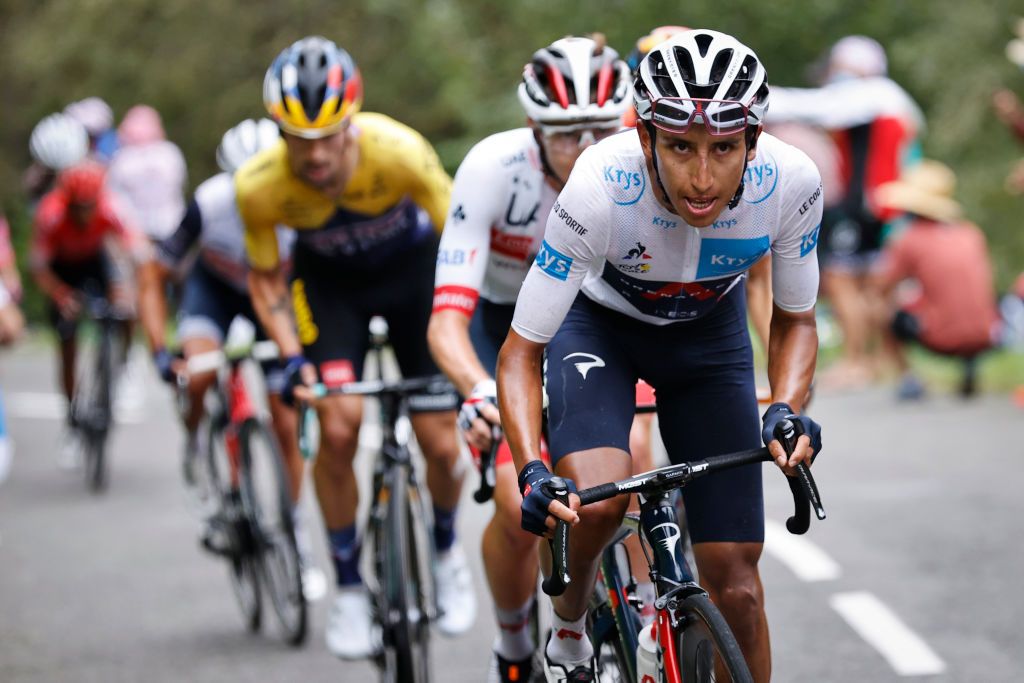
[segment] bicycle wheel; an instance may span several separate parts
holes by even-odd
[[[91,379],[89,398],[85,407],[85,418],[83,423],[85,475],[88,489],[94,493],[101,493],[106,489],[108,482],[108,465],[106,455],[108,436],[112,419],[112,374],[114,346],[111,330],[105,325],[101,324],[99,336],[97,340],[95,374]]]
[[[705,683],[727,681],[738,683],[754,683],[742,653],[722,614],[705,594],[699,593],[686,598],[679,609],[682,625],[678,628],[677,645],[678,666],[683,680],[694,683]]]
[[[242,505],[252,532],[253,550],[261,571],[261,577],[287,642],[292,645],[300,645],[305,639],[307,628],[307,605],[303,596],[300,561],[295,538],[289,484],[276,438],[264,422],[253,417],[243,422],[240,432],[242,463],[239,480]]]
[[[386,504],[386,519],[374,538],[379,564],[378,582],[380,591],[378,599],[378,614],[383,630],[383,655],[382,680],[386,683],[424,682],[429,680],[429,619],[423,603],[421,564],[410,501],[410,489],[406,472],[396,466],[391,472],[392,476]]]

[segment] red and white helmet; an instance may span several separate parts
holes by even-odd
[[[653,48],[640,64],[634,87],[635,106],[639,118],[667,130],[684,131],[696,119],[716,134],[725,134],[749,125],[762,124],[768,105],[768,88],[766,72],[761,62],[752,50],[732,36],[711,30],[699,29],[678,34]]]
[[[630,105],[631,88],[629,68],[615,50],[587,37],[566,37],[536,52],[524,68],[522,81],[518,89],[518,97],[529,118],[539,123],[550,125],[569,125],[583,123],[619,120]]]

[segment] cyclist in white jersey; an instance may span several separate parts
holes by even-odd
[[[821,216],[820,177],[805,154],[760,132],[769,94],[764,69],[754,53],[733,37],[710,30],[680,33],[652,50],[642,63],[633,88],[640,124],[584,151],[551,211],[541,248],[518,296],[512,330],[499,356],[498,395],[504,430],[520,473],[523,527],[540,535],[555,527],[552,515],[576,524],[569,560],[574,579],[563,596],[554,599],[553,634],[547,643],[545,666],[549,680],[594,681],[592,646],[583,632],[599,554],[619,525],[626,505],[621,497],[589,507],[579,513],[547,497],[541,484],[553,476],[540,459],[541,367],[545,357],[551,461],[558,475],[571,481],[569,490],[623,478],[631,472],[627,444],[633,398],[629,388],[641,376],[655,388],[662,436],[671,457],[688,459],[755,447],[764,439],[780,466],[788,470],[820,450],[820,427],[806,416],[795,417],[812,379],[817,349],[814,310],[818,281],[815,247]],[[764,532],[760,466],[752,466],[705,477],[683,491],[700,580],[729,621],[757,682],[770,679],[770,652],[758,569]],[[774,306],[770,333],[769,374],[774,402],[765,414],[759,436],[751,350],[741,281],[747,269],[767,252],[772,253]],[[806,432],[789,458],[772,435],[776,424],[787,415],[803,423]]]
[[[255,153],[277,143],[279,136],[274,122],[245,120],[225,133],[218,151],[218,163],[224,171],[200,183],[177,230],[155,244],[155,257],[140,269],[140,313],[157,368],[162,378],[169,382],[176,381],[178,367],[166,346],[166,283],[176,276],[184,276],[183,294],[179,313],[178,336],[185,358],[221,348],[233,318],[240,315],[259,325],[249,301],[247,279],[249,269],[244,242],[244,232],[235,198],[233,171]],[[297,447],[295,412],[280,401],[283,375],[276,361],[264,365],[273,422],[291,477],[293,499],[297,501],[303,472],[303,461]],[[204,395],[217,378],[212,373],[189,377],[188,389],[190,410],[184,419],[187,435],[183,466],[186,482],[192,484],[197,478],[198,429],[204,413]],[[294,233],[283,227],[278,229],[279,246],[284,254],[290,254]]]
[[[614,134],[620,127],[621,116],[632,104],[629,70],[614,50],[605,46],[602,35],[590,37],[567,37],[536,52],[525,70],[518,94],[531,125],[492,135],[476,145],[464,159],[455,177],[449,213],[439,249],[433,313],[428,331],[431,350],[438,363],[467,399],[459,419],[470,443],[480,451],[491,448],[491,424],[498,424],[493,376],[498,350],[508,333],[518,291],[540,247],[547,216],[577,157],[590,144]],[[536,647],[527,624],[535,592],[538,561],[536,537],[521,530],[516,474],[507,445],[503,445],[496,458],[495,513],[482,538],[483,557],[499,627],[488,681],[530,681]]]

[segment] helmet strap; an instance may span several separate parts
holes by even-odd
[[[651,142],[652,166],[657,186],[660,190],[666,203],[674,210],[674,206],[670,199],[666,189],[663,184],[660,175],[657,155],[656,150],[656,128],[651,121],[643,120],[643,123],[649,135]]]
[[[540,130],[536,128],[532,128],[534,138],[539,150],[539,156],[543,172],[555,182],[559,191],[565,186],[566,180],[559,177],[550,164],[548,160],[545,148]]]
[[[748,125],[745,131],[745,149],[744,166],[739,185],[736,192],[728,205],[728,209],[733,209],[737,206],[743,195],[746,172],[749,162],[746,156],[746,152],[756,146],[757,131],[758,126]]]

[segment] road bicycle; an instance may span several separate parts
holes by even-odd
[[[454,388],[442,374],[420,378],[353,382],[334,387],[314,385],[314,393],[318,398],[330,395],[354,395],[375,397],[378,401],[381,443],[374,460],[371,501],[365,524],[365,544],[372,549],[372,571],[364,578],[372,599],[375,624],[380,630],[382,648],[375,660],[384,683],[419,683],[431,680],[431,667],[429,647],[430,625],[439,616],[434,575],[433,521],[410,448],[411,424],[408,416],[411,397],[419,403],[429,403],[433,397],[449,397]],[[379,318],[371,322],[371,356],[375,356],[379,370],[387,341],[386,326]],[[310,457],[312,449],[311,431],[314,414],[310,406],[303,406],[300,418],[300,443],[305,457]]]
[[[71,422],[80,440],[83,458],[86,486],[92,493],[101,493],[107,488],[109,481],[108,447],[109,437],[114,420],[113,401],[115,378],[121,368],[124,352],[124,339],[119,328],[131,318],[116,307],[93,287],[87,287],[85,291],[85,309],[89,319],[93,321],[97,331],[92,363],[83,363],[71,405]]]
[[[250,396],[242,371],[244,360],[264,361],[277,359],[277,346],[267,341],[254,343],[252,347],[198,354],[187,361],[187,375],[218,372],[218,380],[206,395],[207,439],[202,455],[206,477],[199,485],[213,509],[210,533],[204,536],[204,546],[227,559],[232,587],[248,629],[253,632],[259,631],[262,623],[264,592],[268,596],[286,641],[295,647],[303,643],[307,634],[308,609],[303,594],[302,567],[296,542],[289,476],[267,414],[257,409]],[[179,396],[185,395],[187,376],[179,377]]]
[[[581,507],[619,495],[637,494],[641,496],[641,512],[626,515],[621,528],[602,556],[600,577],[590,620],[591,637],[602,669],[602,681],[637,681],[641,683],[701,683],[713,681],[751,682],[752,678],[739,647],[724,618],[694,578],[682,549],[680,528],[671,494],[696,478],[733,467],[773,460],[765,447],[672,465],[579,491]],[[637,651],[640,628],[632,574],[620,543],[633,532],[641,536],[650,576],[656,590],[655,619],[648,634],[655,650],[652,660],[657,662],[656,672],[638,670]],[[819,520],[826,518],[814,478],[803,463],[797,467],[796,477],[787,477],[794,500],[795,514],[786,522],[789,532],[802,535],[809,528],[811,507]],[[547,595],[560,595],[571,580],[568,571],[569,526],[559,520],[551,541],[552,573],[541,585]],[[787,452],[791,452],[801,431],[799,423],[785,420],[777,432]],[[556,477],[545,483],[547,493],[568,505],[568,492],[563,479]]]

